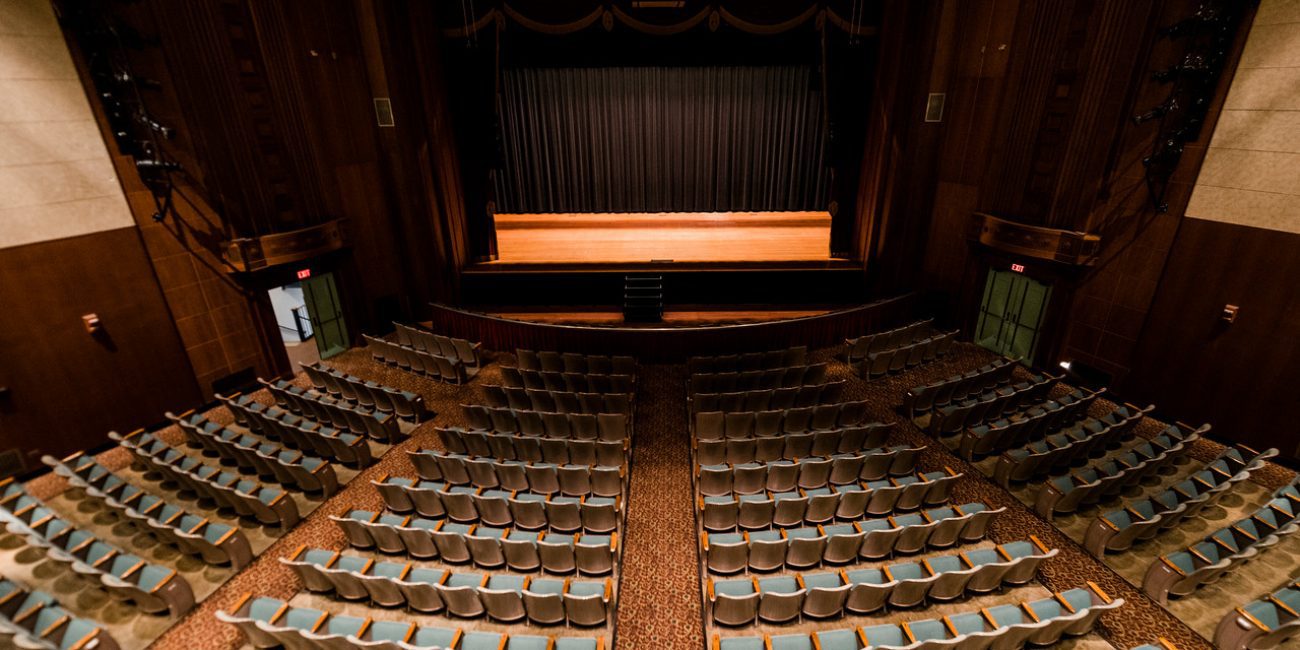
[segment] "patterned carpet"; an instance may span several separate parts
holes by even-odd
[[[699,548],[694,511],[685,394],[686,369],[679,365],[643,365],[640,369],[631,464],[622,563],[615,573],[617,606],[613,624],[602,633],[620,649],[700,648],[705,646]],[[1206,622],[1215,622],[1234,605],[1272,587],[1252,572],[1253,583],[1238,584],[1229,592],[1218,588],[1189,605],[1177,601],[1170,608],[1194,624],[1194,629],[1141,593],[1120,560],[1099,561],[1081,548],[1069,520],[1053,525],[1036,516],[1024,503],[1025,489],[1013,494],[986,480],[978,468],[957,458],[898,413],[902,396],[909,387],[983,365],[994,356],[971,345],[960,345],[944,360],[868,382],[853,375],[844,363],[832,360],[833,349],[814,353],[816,360],[831,360],[831,378],[850,381],[843,398],[868,400],[872,419],[898,423],[889,444],[928,445],[917,464],[920,471],[949,468],[965,474],[951,493],[953,502],[981,501],[991,508],[1008,507],[989,530],[989,542],[1002,543],[1035,535],[1061,554],[1044,564],[1037,583],[993,597],[1007,603],[1094,582],[1113,597],[1125,598],[1126,606],[1103,616],[1095,633],[1072,643],[1070,647],[1131,647],[1165,637],[1184,650],[1208,648]],[[211,568],[203,572],[211,586],[195,590],[207,594],[196,608],[169,629],[158,620],[127,620],[112,629],[142,640],[161,634],[149,647],[161,650],[240,648],[246,643],[236,629],[215,620],[214,612],[231,606],[246,592],[300,602],[325,602],[320,596],[303,594],[297,576],[277,561],[302,545],[335,549],[347,548],[342,531],[327,518],[354,509],[381,510],[384,505],[369,481],[385,475],[415,476],[405,450],[442,447],[432,428],[464,423],[458,404],[483,402],[480,384],[500,383],[498,365],[491,364],[466,386],[444,384],[376,364],[362,348],[330,360],[330,364],[369,380],[421,394],[437,416],[413,429],[411,438],[393,447],[375,464],[355,475],[333,498],[318,504],[292,531],[249,531],[264,549],[248,568],[231,577]],[[601,630],[506,626],[434,616],[413,616],[398,610],[368,609],[366,616],[446,626],[580,636],[602,635]],[[1294,473],[1273,464],[1251,478],[1257,485],[1226,505],[1248,507],[1258,502],[1259,495],[1294,478]],[[62,480],[48,474],[28,484],[33,493],[50,500],[66,490]],[[85,615],[122,617],[121,604],[106,604],[85,596]],[[1286,570],[1300,568],[1300,550],[1293,545],[1275,552]],[[816,629],[872,624],[874,617],[852,617],[812,626]],[[114,469],[126,466],[125,450],[113,449],[99,459]],[[1208,440],[1195,445],[1190,456],[1208,460],[1220,447]],[[16,550],[12,536],[0,537],[0,562]],[[70,493],[51,503],[60,508],[79,508],[76,494]],[[1139,435],[1151,436],[1164,426],[1149,419],[1139,427]],[[972,609],[987,603],[980,599],[957,602],[952,610]],[[209,416],[222,423],[232,420],[225,408],[215,408]],[[177,443],[181,434],[172,426],[160,434]],[[722,630],[723,635],[753,633],[754,629]],[[1217,518],[1205,525],[1211,530],[1221,525]],[[880,620],[908,620],[902,614]],[[508,354],[496,358],[513,364]],[[1094,413],[1110,405],[1097,403]]]

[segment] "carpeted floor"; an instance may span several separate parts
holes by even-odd
[[[278,561],[301,545],[341,550],[348,547],[342,532],[327,518],[354,509],[381,510],[384,505],[369,481],[385,475],[415,476],[405,451],[441,447],[432,427],[465,423],[457,404],[483,402],[479,385],[499,383],[499,367],[493,363],[466,386],[444,384],[376,364],[364,349],[348,351],[328,363],[366,379],[421,394],[437,416],[414,427],[411,438],[393,447],[374,465],[354,475],[335,497],[321,504],[296,494],[308,516],[290,532],[266,529],[239,522],[261,552],[250,567],[231,577],[229,570],[202,566],[103,514],[51,474],[31,482],[28,489],[71,518],[154,560],[182,569],[204,600],[179,622],[142,615],[50,567],[39,552],[23,548],[13,535],[0,536],[0,564],[7,573],[49,589],[77,613],[110,622],[109,630],[128,648],[138,648],[155,636],[151,649],[238,648],[245,644],[238,631],[215,620],[214,612],[233,605],[246,591],[339,612],[361,612],[374,618],[513,632],[605,637],[619,648],[701,648],[713,630],[703,621],[698,529],[694,514],[683,365],[644,365],[640,369],[625,526],[620,545],[623,555],[614,575],[617,606],[610,626],[592,629],[494,625],[483,620],[462,620],[366,607],[302,592],[298,578]],[[935,608],[826,622],[715,631],[723,635],[774,633],[909,620],[1031,598],[1093,582],[1127,604],[1103,617],[1095,633],[1071,642],[1068,647],[1126,648],[1165,637],[1184,649],[1210,648],[1204,637],[1231,607],[1264,593],[1300,569],[1300,540],[1287,540],[1238,573],[1162,609],[1135,586],[1153,557],[1194,540],[1253,509],[1274,488],[1294,478],[1294,474],[1273,464],[1197,521],[1143,547],[1099,561],[1076,543],[1096,509],[1048,523],[1031,512],[1034,484],[1007,492],[984,478],[980,468],[960,460],[898,413],[903,393],[912,386],[977,367],[993,358],[989,352],[963,344],[944,360],[868,382],[853,375],[844,363],[832,361],[832,377],[850,381],[843,398],[869,400],[872,419],[897,423],[890,444],[928,444],[917,465],[923,472],[949,467],[964,474],[951,493],[954,502],[981,501],[991,508],[1008,507],[991,525],[988,543],[1004,543],[1035,535],[1061,554],[1043,565],[1038,581],[1024,587]],[[1145,495],[1190,470],[1195,461],[1189,460],[1140,491]],[[1197,444],[1188,457],[1203,462],[1216,454],[1220,446],[1207,440]],[[116,470],[128,461],[125,450],[113,449],[99,459]],[[1138,428],[1141,435],[1151,435],[1162,426],[1150,421]],[[209,415],[221,423],[232,419],[223,407]],[[181,434],[172,426],[160,434],[177,443]],[[818,360],[830,360],[834,350],[817,351]],[[227,521],[236,521],[225,514],[203,513]]]

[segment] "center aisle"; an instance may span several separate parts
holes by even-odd
[[[699,582],[699,566],[692,499],[690,448],[685,399],[685,365],[641,365],[639,375],[628,514],[617,615],[616,640],[617,649],[704,648]]]

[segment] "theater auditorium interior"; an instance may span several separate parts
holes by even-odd
[[[479,650],[1300,649],[1300,1],[1272,0],[0,0],[0,648],[65,650],[426,649]]]

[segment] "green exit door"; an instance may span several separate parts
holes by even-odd
[[[349,348],[349,340],[336,285],[332,273],[326,273],[302,281],[303,297],[315,337],[321,359],[325,359],[338,355]]]
[[[975,340],[981,346],[1009,357],[1023,359],[1032,362],[1051,292],[1051,286],[1012,271],[990,270],[980,310]]]

